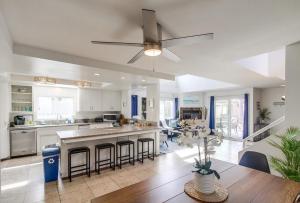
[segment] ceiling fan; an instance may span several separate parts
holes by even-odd
[[[94,44],[115,45],[126,46],[143,47],[143,49],[138,52],[133,58],[128,61],[128,64],[134,63],[136,61],[144,55],[151,56],[159,56],[161,53],[165,57],[175,62],[179,62],[181,59],[176,55],[168,49],[170,47],[200,43],[201,41],[206,40],[213,39],[213,33],[208,33],[196,35],[182,37],[167,39],[162,39],[162,30],[161,25],[157,23],[155,12],[154,10],[142,9],[143,27],[143,43],[136,43],[116,42],[94,41],[90,42]]]

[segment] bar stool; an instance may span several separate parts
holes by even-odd
[[[130,162],[133,166],[134,164],[135,150],[134,143],[135,145],[134,141],[128,140],[123,140],[125,141],[120,141],[116,142],[116,165],[118,165],[121,170],[122,166],[122,161],[127,161],[127,159],[129,164]],[[128,146],[129,153],[127,155],[123,155],[122,157],[122,147],[124,146]],[[131,156],[131,144],[133,148],[133,156]],[[118,145],[120,149],[119,156],[118,155]],[[132,163],[131,161],[132,158]],[[118,163],[119,160],[119,165]]]
[[[87,147],[75,147],[77,148],[72,148],[68,149],[68,176],[71,183],[72,181],[72,173],[80,172],[85,170],[89,178],[90,176],[90,149]],[[72,155],[76,154],[80,154],[78,153],[86,153],[86,160],[85,164],[78,165],[74,166],[72,166]],[[74,168],[77,170],[71,170],[74,169]],[[80,168],[78,169],[76,169],[76,168]]]
[[[111,143],[102,143],[104,144],[99,144],[95,146],[95,172],[96,170],[99,175],[100,171],[101,166],[105,166],[109,165],[114,171],[115,169],[115,145]],[[109,159],[107,159],[101,160],[100,151],[103,149],[109,149],[110,153],[110,155]],[[112,157],[112,153],[113,151],[113,155]],[[112,158],[113,156],[113,160]],[[104,164],[101,164],[102,163]]]
[[[150,138],[139,138],[137,141],[137,160],[143,163],[144,159],[144,157],[147,157],[149,159],[154,160],[154,139]],[[152,143],[152,147],[153,145],[152,152],[152,156],[150,156],[149,145],[151,141]],[[144,151],[144,143],[147,143],[148,145],[147,151]],[[142,145],[142,152],[140,152],[139,148],[140,142]],[[141,158],[140,160],[140,156],[141,154]]]

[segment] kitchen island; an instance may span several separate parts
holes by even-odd
[[[80,147],[84,146],[90,148],[90,155],[91,171],[95,170],[94,161],[94,157],[95,145],[108,142],[114,144],[118,141],[123,140],[127,140],[129,139],[133,141],[137,144],[137,138],[149,137],[155,139],[155,154],[159,156],[159,134],[160,128],[156,126],[151,126],[139,127],[127,125],[127,126],[118,127],[110,128],[86,129],[63,131],[58,131],[57,133],[59,141],[61,148],[61,164],[60,169],[61,177],[67,177],[68,165],[68,149],[76,147]],[[85,163],[85,155],[81,154],[77,154],[72,157],[72,165],[79,165]],[[109,151],[105,152],[101,153],[101,159],[107,159],[109,155]],[[124,149],[124,152],[122,149],[122,154],[128,153],[127,149]],[[149,150],[152,151],[151,145]],[[135,156],[137,153],[135,151]],[[137,149],[137,147],[134,148]]]

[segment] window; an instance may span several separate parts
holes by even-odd
[[[37,119],[40,120],[57,120],[70,118],[75,115],[74,104],[74,98],[70,97],[38,97],[37,102],[38,102],[37,111]]]
[[[170,119],[175,117],[175,108],[174,99],[161,99],[160,104],[160,119]]]

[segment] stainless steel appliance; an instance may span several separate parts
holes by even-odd
[[[103,114],[103,119],[104,123],[106,121],[116,122],[118,119],[119,115],[117,114]]]
[[[25,156],[28,155],[36,155],[37,153],[37,147],[36,143],[37,143],[36,129],[26,129],[24,130],[12,130],[10,133],[10,147],[11,157]]]

